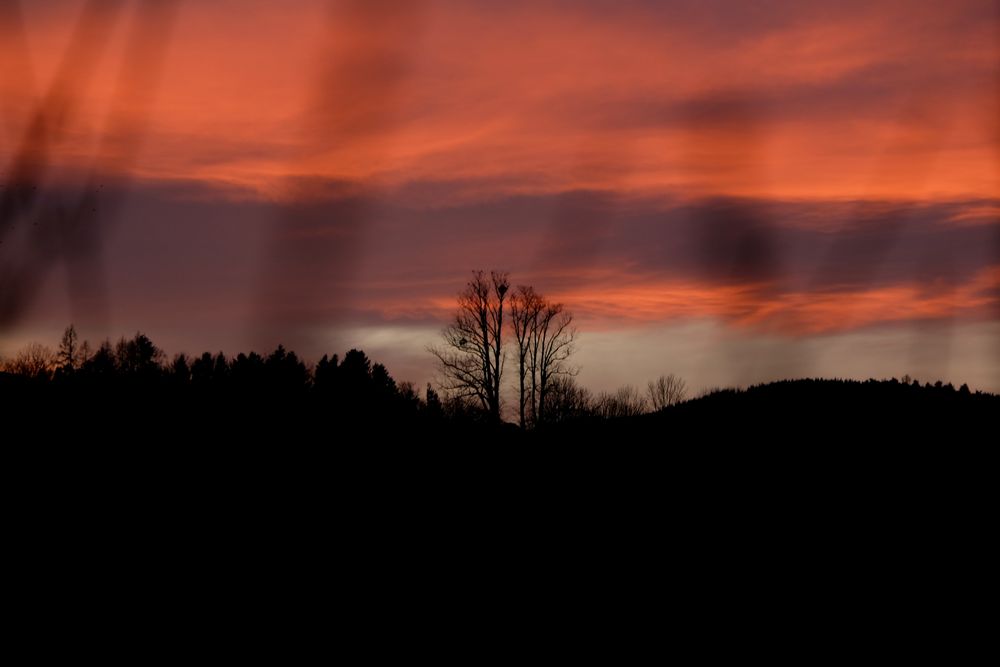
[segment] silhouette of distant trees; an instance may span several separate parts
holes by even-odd
[[[153,344],[151,340],[141,332],[137,332],[132,339],[121,338],[115,346],[114,351],[116,369],[121,376],[132,378],[152,378],[160,374],[162,363],[165,358],[163,351]]]
[[[68,327],[55,353],[40,343],[31,343],[0,364],[0,417],[45,425],[46,435],[59,429],[93,429],[104,436],[131,441],[159,438],[182,439],[212,437],[279,443],[297,435],[316,442],[339,441],[352,442],[389,431],[405,439],[421,433],[467,442],[470,432],[498,437],[548,437],[552,433],[570,439],[651,437],[665,433],[690,443],[701,437],[743,437],[744,432],[764,429],[799,438],[803,432],[796,424],[821,424],[845,437],[879,428],[897,441],[898,433],[919,434],[934,426],[943,434],[963,427],[974,433],[990,433],[1000,406],[1000,397],[943,382],[897,381],[802,380],[777,382],[743,389],[712,390],[692,400],[684,400],[685,382],[672,374],[648,383],[645,393],[630,385],[594,396],[568,372],[549,372],[542,395],[541,361],[530,361],[533,353],[555,348],[540,340],[562,335],[559,328],[539,335],[539,345],[525,344],[525,371],[516,384],[524,388],[525,430],[500,421],[484,390],[440,394],[430,384],[420,393],[410,382],[398,382],[385,366],[355,348],[341,356],[325,355],[313,366],[280,344],[268,354],[208,352],[192,357],[182,353],[170,358],[141,331],[113,344],[106,339],[93,350]],[[485,328],[490,364],[502,370],[504,350],[502,337],[498,355],[494,333],[505,331],[498,287],[506,278],[481,275],[494,302],[481,312],[500,318]],[[534,323],[510,325],[516,345],[529,340]],[[518,288],[516,297],[505,296],[509,316],[532,290]],[[563,312],[539,298],[538,315]],[[496,390],[495,375],[489,375],[491,391]],[[479,362],[487,363],[485,344]]]
[[[549,382],[546,393],[545,416],[546,424],[553,425],[589,418],[595,416],[595,398],[589,390],[579,385],[572,376],[556,376]]]
[[[119,370],[116,363],[116,357],[109,341],[105,340],[99,346],[92,356],[82,365],[82,378],[102,379],[106,381],[112,381],[117,374]]]
[[[57,354],[37,342],[27,345],[8,360],[0,361],[0,415],[50,412],[60,415],[59,424],[67,428],[91,424],[125,437],[158,429],[183,437],[227,431],[248,436],[269,432],[278,438],[316,428],[330,437],[347,432],[329,420],[333,419],[379,431],[446,427],[451,406],[429,387],[424,399],[410,383],[398,383],[383,364],[371,361],[362,350],[351,349],[342,357],[325,355],[312,367],[281,344],[265,356],[252,351],[230,357],[221,352],[192,356],[182,353],[170,358],[142,332],[116,342],[102,341],[91,354],[72,326],[65,330]]]
[[[595,411],[597,415],[605,419],[613,419],[635,417],[647,413],[649,405],[645,397],[637,388],[631,385],[626,385],[613,392],[606,392],[599,395],[595,403]]]
[[[4,370],[11,374],[34,380],[47,380],[56,367],[56,357],[50,348],[33,341],[17,352],[13,358],[4,364]]]

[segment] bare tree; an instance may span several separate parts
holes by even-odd
[[[93,354],[89,341],[84,340],[79,347],[78,362],[78,366],[82,366],[88,362],[92,358]]]
[[[518,368],[519,419],[521,427],[525,429],[529,422],[536,425],[546,420],[547,395],[552,381],[558,376],[574,376],[577,369],[567,363],[574,350],[576,331],[572,325],[573,317],[562,304],[548,301],[529,286],[519,286],[512,296],[510,311],[515,340]]]
[[[660,376],[657,380],[648,382],[647,392],[653,411],[659,411],[684,400],[687,390],[685,381],[672,373],[665,376]]]
[[[545,411],[547,423],[558,423],[578,419],[592,415],[595,411],[595,401],[590,391],[583,387],[578,385],[573,377],[561,377],[557,376],[551,380],[546,391],[546,400]]]
[[[71,323],[65,330],[60,343],[56,358],[58,365],[65,369],[74,370],[81,364],[81,352],[77,334],[74,327]]]
[[[578,370],[567,362],[575,349],[576,331],[574,327],[572,314],[564,308],[563,303],[547,303],[538,316],[538,321],[534,331],[533,354],[533,369],[537,371],[538,388],[536,422],[541,423],[545,421],[547,392],[551,381],[557,376],[564,375],[573,376]]]
[[[510,315],[515,338],[518,372],[519,422],[521,428],[525,430],[529,417],[534,420],[536,411],[536,374],[537,356],[535,345],[536,339],[535,334],[538,324],[539,316],[544,309],[544,300],[529,286],[520,285],[512,295],[510,303]]]
[[[49,348],[34,341],[18,351],[16,355],[5,363],[4,370],[13,374],[31,378],[39,378],[48,377],[55,367],[55,356]]]
[[[503,330],[505,305],[510,282],[506,272],[493,271],[488,275],[483,271],[473,271],[473,277],[458,296],[458,308],[453,320],[442,332],[443,346],[429,348],[437,359],[442,376],[442,386],[452,398],[475,398],[493,420],[500,421],[500,391],[505,359]]]
[[[596,402],[596,410],[599,415],[606,419],[637,416],[645,413],[648,409],[648,404],[644,396],[634,386],[628,385],[618,389],[613,393],[601,393]]]

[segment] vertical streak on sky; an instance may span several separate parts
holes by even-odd
[[[83,189],[59,217],[62,224],[58,230],[60,250],[67,264],[70,301],[74,322],[91,324],[102,331],[108,328],[110,307],[102,254],[103,241],[116,221],[127,177],[135,165],[141,141],[147,132],[148,121],[181,0],[144,0],[135,8],[109,109],[92,164],[82,179]],[[103,181],[113,178],[117,181],[114,189],[105,189]]]
[[[0,2],[0,41],[7,46],[0,51],[0,70],[10,86],[17,90],[25,91],[25,97],[32,97],[35,88],[33,68],[28,50],[20,4],[17,0]],[[0,94],[0,149],[21,130],[16,96]]]
[[[908,323],[908,357],[911,368],[948,368],[954,326],[954,314],[950,311],[929,323],[916,318]],[[908,220],[906,211],[896,210],[879,218],[879,235],[869,245],[870,259],[855,270],[851,280],[856,285],[873,284],[906,233]],[[904,152],[906,140],[901,131],[885,137],[878,151],[867,188],[870,193],[880,192],[884,183],[891,182],[894,170],[899,168],[898,155]],[[831,238],[809,286],[809,290],[818,289],[824,284],[830,284],[839,271],[839,263],[851,253],[851,241],[842,235]],[[928,146],[923,160],[910,166],[910,177],[915,187],[912,196],[920,196],[928,183],[928,174],[933,168],[933,162],[941,148],[940,142]],[[900,127],[919,115],[926,91],[915,86],[908,89],[897,106],[897,121]],[[919,275],[919,264],[933,258],[946,274],[953,273],[954,260],[948,248],[936,247],[924,247],[909,269],[915,277]],[[858,199],[847,221],[850,226],[872,224],[865,217],[865,208],[870,201],[866,192],[862,191],[856,194]],[[923,289],[935,289],[946,294],[948,300],[953,302],[955,291],[951,283],[941,286],[923,285]],[[855,310],[848,301],[843,315],[850,317]]]
[[[995,130],[993,141],[996,170],[996,180],[994,192],[1000,197],[1000,68],[997,68],[994,78],[994,109],[998,112],[994,114]],[[994,230],[995,241],[994,256],[996,264],[1000,267],[1000,211],[993,211],[996,218]],[[994,13],[994,48],[997,54],[1000,54],[1000,7],[997,7]],[[996,373],[994,380],[994,385],[1000,388],[1000,338],[997,339],[993,347],[995,358],[994,366]],[[1000,322],[1000,294],[995,297],[996,314],[995,320]]]
[[[423,2],[400,2],[396,0],[346,0],[329,6],[329,43],[311,104],[304,119],[305,148],[297,164],[289,165],[289,189],[296,196],[285,200],[278,208],[258,288],[255,338],[263,345],[274,345],[290,323],[300,323],[309,317],[308,308],[323,302],[335,322],[350,306],[353,283],[366,223],[370,221],[373,194],[368,188],[356,187],[332,205],[316,202],[331,193],[311,191],[317,184],[308,170],[317,157],[352,143],[375,143],[360,168],[374,170],[380,154],[389,149],[376,143],[391,133],[399,103],[399,89],[407,77],[408,61],[413,58],[412,44],[418,37]]]
[[[68,134],[79,131],[79,108],[122,13],[122,3],[95,0],[84,5],[52,83],[30,119],[13,162],[0,207],[0,239],[21,224],[16,250],[7,249],[6,256],[0,259],[0,326],[14,325],[52,268],[64,262],[73,317],[78,324],[90,324],[104,331],[107,325],[109,308],[101,251],[108,224],[112,222],[125,184],[136,159],[139,142],[142,138],[179,0],[145,0],[135,6],[116,85],[95,155],[70,186],[53,187],[48,183]],[[17,43],[14,57],[28,64],[27,52]],[[3,17],[13,22],[19,19],[15,9]],[[115,187],[104,190],[104,180],[114,180]]]
[[[712,206],[699,208],[695,218],[697,247],[705,279],[718,281],[730,290],[722,292],[724,308],[735,314],[737,320],[753,321],[761,301],[783,293],[781,259],[766,218],[768,211],[749,205],[738,197]],[[744,183],[756,184],[753,189],[763,190],[764,150],[760,120],[752,100],[736,93],[705,98],[692,105],[688,126],[687,150],[702,155],[691,160],[695,164],[701,164],[707,149],[713,169],[731,176]],[[772,347],[766,347],[751,354],[735,338],[721,341],[720,359],[706,359],[715,366],[723,360],[739,383],[746,384],[777,365],[780,360],[775,358],[779,352]],[[773,334],[773,327],[765,320],[755,325],[764,334]],[[797,369],[797,360],[785,358],[784,366]],[[792,352],[781,352],[783,358]]]
[[[55,196],[42,198],[50,169],[58,156],[58,151],[75,118],[79,99],[89,83],[120,14],[122,3],[93,0],[83,7],[51,85],[31,115],[8,169],[4,190],[0,194],[0,242],[13,235],[19,223],[22,231],[17,252],[7,248],[0,267],[0,329],[15,324],[40,287],[40,283],[51,267],[54,250],[49,223],[59,223],[63,214]],[[13,13],[3,18],[18,19],[18,15]]]
[[[609,145],[584,135],[576,137],[572,160],[568,166],[567,182],[585,184],[601,183],[599,188],[592,188],[585,185],[578,190],[565,192],[556,197],[545,221],[528,267],[530,274],[543,275],[551,270],[554,259],[559,263],[571,260],[585,272],[597,266],[601,250],[609,235],[613,234],[618,203],[616,194],[622,192],[628,176],[628,147],[625,141]],[[594,215],[587,207],[601,211],[601,215]]]

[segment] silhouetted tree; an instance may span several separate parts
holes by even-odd
[[[162,351],[152,343],[150,339],[138,331],[133,338],[129,340],[121,338],[115,348],[115,355],[116,367],[120,374],[127,376],[147,378],[152,376],[159,372],[164,355]]]
[[[65,370],[72,371],[76,369],[80,362],[80,349],[78,341],[78,336],[74,326],[71,323],[64,331],[56,356],[56,360],[59,366]]]
[[[84,340],[79,347],[78,362],[78,366],[81,367],[90,359],[93,353],[90,344],[88,340]]]
[[[273,353],[266,358],[264,365],[265,372],[270,390],[280,392],[286,397],[290,398],[308,388],[310,381],[308,370],[305,365],[294,352],[287,351],[280,343]]]
[[[536,421],[545,423],[547,394],[551,382],[556,376],[563,375],[571,376],[576,374],[576,369],[568,364],[568,360],[575,350],[576,331],[573,325],[573,317],[561,303],[547,302],[539,317],[533,333],[533,356],[536,357],[538,384]]]
[[[518,406],[519,424],[522,429],[526,428],[529,416],[533,421],[536,415],[538,351],[535,334],[538,328],[539,316],[545,308],[544,300],[529,286],[519,285],[510,297],[510,317],[515,340],[518,374]]]
[[[595,401],[590,391],[578,385],[573,377],[554,377],[549,384],[547,391],[545,412],[546,411],[546,424],[555,424],[580,419],[594,415],[596,410]]]
[[[257,352],[250,352],[249,354],[239,353],[232,362],[230,370],[233,384],[241,393],[255,393],[261,389],[266,381],[264,369],[264,359]]]
[[[176,355],[171,365],[170,372],[170,376],[175,385],[185,386],[191,381],[191,371],[187,355],[182,353]]]
[[[685,398],[687,390],[685,381],[672,373],[665,376],[660,376],[657,380],[648,382],[647,393],[653,410],[658,411],[680,402]]]
[[[111,344],[109,340],[104,340],[91,357],[82,365],[81,369],[88,376],[100,381],[106,382],[114,377],[117,371],[114,353]]]
[[[572,325],[572,316],[562,304],[548,301],[529,286],[518,286],[511,297],[510,313],[515,342],[518,372],[519,420],[521,428],[525,428],[528,422],[538,424],[546,419],[547,398],[550,385],[554,378],[561,375],[574,376],[577,370],[566,362],[574,351],[576,332]]]
[[[473,271],[473,277],[457,298],[458,309],[451,324],[442,332],[444,346],[429,349],[438,360],[444,388],[453,399],[474,398],[495,423],[500,421],[501,385],[505,361],[503,323],[509,285],[508,274],[493,270],[488,276],[482,271]]]
[[[193,385],[206,391],[211,385],[215,366],[213,357],[209,352],[205,352],[191,364],[191,376]]]
[[[368,385],[371,375],[372,369],[370,360],[364,352],[356,349],[351,349],[345,355],[338,369],[338,373],[343,380],[344,384],[356,388],[363,388]]]
[[[443,407],[439,395],[432,387],[429,382],[426,387],[425,400],[426,409],[429,415],[433,418],[437,418],[443,416]]]
[[[376,394],[384,399],[396,395],[398,392],[397,387],[395,382],[388,372],[384,365],[380,363],[377,363],[372,366],[371,375],[371,380],[373,388]]]
[[[618,389],[612,393],[601,393],[596,402],[596,410],[599,415],[606,419],[633,417],[643,414],[648,411],[648,404],[644,396],[634,386],[628,385]]]
[[[415,414],[421,410],[422,406],[421,401],[415,386],[411,381],[404,381],[399,383],[396,395],[400,409],[407,414]]]
[[[56,357],[48,347],[33,341],[18,351],[13,358],[6,362],[4,370],[9,373],[36,380],[48,379],[55,367]]]
[[[332,393],[334,389],[336,381],[339,362],[338,355],[334,354],[331,359],[325,353],[316,366],[314,372],[314,385],[316,389],[322,393]]]
[[[227,387],[230,374],[230,366],[223,352],[219,351],[213,359],[212,380],[217,389],[224,389]]]

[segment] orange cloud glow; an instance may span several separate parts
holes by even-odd
[[[0,1],[0,333],[43,322],[54,331],[70,320],[116,336],[110,322],[168,332],[185,327],[219,341],[311,342],[337,327],[434,329],[447,317],[470,268],[497,268],[565,303],[587,329],[606,332],[664,322],[715,321],[746,337],[813,338],[891,323],[997,321],[1000,304],[1000,8],[994,0],[716,0],[555,0],[551,2],[474,0],[167,0],[109,3]]]
[[[267,2],[182,3],[144,137],[145,151],[128,172],[146,180],[193,179],[271,198],[294,196],[287,188],[288,176],[391,184],[421,181],[463,181],[481,195],[585,189],[827,199],[996,195],[999,176],[996,156],[998,99],[989,83],[997,77],[998,45],[988,19],[998,19],[988,4],[970,1],[968,8],[937,3],[867,3],[832,15],[795,2],[768,15],[724,17],[691,4],[505,3],[502,12],[491,4],[436,2],[386,3],[306,2],[291,7]],[[2,46],[5,62],[22,62],[14,71],[31,76],[4,77],[2,93],[10,115],[28,116],[56,72],[78,16],[78,4],[36,7],[26,2],[22,24],[28,54],[10,39]],[[132,16],[121,16],[91,78],[78,90],[78,109],[62,143],[56,166],[72,167],[86,161],[115,101],[117,77]]]
[[[842,332],[886,323],[948,319],[986,319],[996,303],[995,291],[1000,289],[1000,267],[982,272],[969,282],[951,289],[932,289],[916,284],[905,284],[888,287],[822,292],[792,292],[773,294],[763,285],[725,285],[713,286],[681,281],[636,280],[633,284],[602,287],[611,277],[602,280],[595,277],[579,288],[551,295],[566,304],[591,329],[619,328],[665,321],[691,319],[719,319],[751,332],[801,336]],[[386,312],[389,317],[405,317],[419,311],[446,318],[453,308],[453,297],[441,295],[427,300],[424,310],[414,309],[414,303],[386,302]]]

